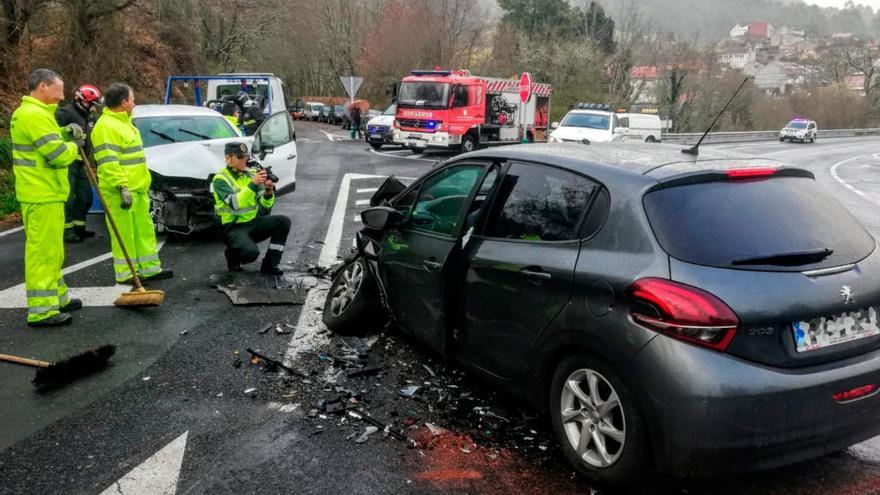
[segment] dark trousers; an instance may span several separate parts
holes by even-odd
[[[291,221],[287,217],[275,215],[260,216],[245,224],[229,224],[223,227],[222,236],[227,248],[225,253],[228,261],[232,263],[251,263],[259,257],[260,252],[257,243],[270,238],[270,245],[262,264],[266,266],[276,266],[280,263],[284,248],[291,226]]]
[[[87,214],[93,202],[93,193],[82,162],[76,161],[69,166],[68,171],[68,175],[70,186],[70,193],[67,201],[65,205],[65,229],[73,229],[77,232],[81,232],[85,230],[86,220]]]

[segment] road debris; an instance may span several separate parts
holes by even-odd
[[[367,426],[364,432],[354,441],[357,443],[364,443],[369,440],[370,435],[376,433],[379,429],[374,426]]]

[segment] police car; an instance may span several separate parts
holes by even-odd
[[[810,142],[812,143],[816,141],[818,129],[815,121],[799,118],[795,118],[785,125],[780,132],[779,137],[780,142],[797,140],[803,143]]]

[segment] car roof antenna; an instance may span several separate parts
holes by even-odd
[[[752,77],[750,76],[745,78],[737,89],[710,125],[703,134],[697,143],[693,147],[682,149],[682,153],[698,156],[699,154],[699,147],[705,138],[712,129],[734,99],[745,85]]]

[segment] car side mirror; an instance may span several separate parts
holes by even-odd
[[[274,145],[268,144],[262,144],[259,153],[261,162],[263,160],[264,160],[267,155],[270,154],[274,153]]]
[[[404,220],[404,215],[396,209],[385,206],[379,206],[366,209],[361,214],[361,219],[364,225],[371,229],[382,231],[394,226],[398,224]]]
[[[553,122],[552,124],[551,122],[550,128],[555,130],[556,129],[559,127],[559,122]]]

